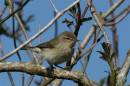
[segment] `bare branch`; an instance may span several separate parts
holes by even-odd
[[[34,65],[30,63],[18,62],[20,63],[16,62],[1,62],[0,65],[0,72],[10,72],[8,71],[13,72],[22,72],[33,75],[45,76],[46,77],[53,78],[64,79],[73,80],[75,82],[82,84],[84,86],[97,86],[96,84],[91,81],[85,76],[84,75],[84,74],[78,72],[68,71],[60,69],[54,69],[50,70],[52,69],[47,69],[43,67],[38,65]]]
[[[119,17],[125,14],[125,15],[129,13],[130,9],[130,5],[129,5],[119,13],[116,15],[111,19],[107,19],[106,22],[112,22],[112,21],[117,19]]]
[[[107,17],[108,16],[116,10],[125,0],[118,0],[118,2],[117,2],[105,13],[103,17]]]
[[[94,32],[94,27],[92,27],[85,37],[80,47],[83,49],[85,48],[85,47],[88,43]]]
[[[115,17],[115,18],[112,19],[111,21],[113,21],[113,19],[115,19],[119,17],[119,19],[114,22],[110,22],[105,24],[105,26],[111,26],[112,25],[118,24],[120,22],[125,19],[130,12],[130,5],[129,8],[126,9],[126,12],[123,12],[123,11],[121,12],[122,13],[122,15],[120,14]],[[121,16],[120,15],[121,15]],[[120,17],[119,16],[120,16]]]
[[[87,3],[83,12],[81,16],[81,18],[84,18],[86,13],[87,13],[89,7],[88,3]]]
[[[118,76],[117,77],[117,85],[115,86],[124,86],[124,85],[126,81],[127,76],[130,69],[130,48],[127,53],[127,55],[123,65],[120,71],[119,72]]]
[[[55,12],[58,13],[58,10],[52,1],[53,0],[49,0],[51,4],[54,9]]]
[[[1,18],[3,14],[4,14],[7,7],[5,6],[3,6],[0,12],[0,16]]]
[[[99,25],[99,29],[102,31],[102,35],[103,34],[105,38],[107,43],[110,43],[108,36],[104,30],[104,28],[101,16],[97,15],[96,9],[95,8],[93,4],[92,5],[92,0],[88,0],[88,4],[90,7],[91,12],[97,24],[98,27]]]
[[[0,26],[2,24],[12,16],[16,13],[20,11],[22,9],[28,4],[30,0],[26,0],[22,6],[9,15],[0,21]]]

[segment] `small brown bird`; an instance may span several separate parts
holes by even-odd
[[[53,65],[57,65],[61,63],[65,62],[70,59],[73,54],[73,48],[77,40],[76,35],[75,37],[74,33],[66,31],[60,34],[60,35],[55,38],[50,40],[50,41],[42,43],[36,46],[32,47],[24,47],[24,50],[33,49],[33,48],[38,49],[41,53],[43,57],[51,66]]]

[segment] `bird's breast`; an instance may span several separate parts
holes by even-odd
[[[63,47],[65,48],[58,49],[60,48],[48,49],[44,50],[43,54],[44,58],[48,61],[49,64],[58,64],[62,63],[66,61],[70,58],[71,58],[72,54],[72,50],[69,48]]]

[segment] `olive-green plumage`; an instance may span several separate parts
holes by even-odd
[[[40,50],[44,59],[51,65],[55,64],[56,65],[64,62],[71,58],[71,57],[73,53],[73,48],[77,40],[76,35],[75,37],[74,33],[66,31],[60,34],[60,35],[55,38],[50,40],[50,41],[42,43],[36,46],[32,47],[27,47],[23,48],[28,50],[29,49],[36,48]]]

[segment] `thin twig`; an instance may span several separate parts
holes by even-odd
[[[14,48],[17,48],[17,45],[15,33],[15,24],[14,15],[12,18],[12,23],[13,27],[12,25],[13,31],[13,38],[14,36],[13,40],[14,44]],[[25,81],[24,73],[21,73],[21,76],[22,86],[24,86],[24,79]],[[22,62],[22,59],[19,52],[16,53],[20,62]]]
[[[87,2],[84,10],[81,16],[81,18],[84,18],[86,13],[87,13],[89,6]]]
[[[13,86],[15,86],[14,80],[11,73],[9,72],[7,72],[9,79],[12,85]]]
[[[22,9],[28,4],[30,0],[26,0],[22,6],[9,15],[0,21],[0,26],[2,24],[11,17],[16,13],[20,11]]]
[[[52,1],[53,0],[49,0],[51,4],[54,9],[55,12],[58,13],[58,10]]]
[[[9,72],[7,72],[8,77],[12,86],[15,86],[14,80],[12,74]],[[0,52],[3,57],[4,54],[4,50],[2,46],[2,42],[0,46],[1,46]],[[0,41],[1,41],[1,40],[0,39]]]
[[[104,24],[105,26],[109,26],[117,24],[125,19],[130,12],[130,10],[127,11],[123,14],[125,15],[122,15],[119,19],[114,22],[112,22]],[[112,20],[113,20],[113,19],[112,18]]]
[[[94,27],[92,27],[88,33],[86,35],[80,47],[83,49],[85,48],[85,47],[88,43],[94,32]]]
[[[106,23],[107,21],[108,23],[113,21],[114,20],[115,20],[119,17],[123,15],[124,13],[127,14],[130,10],[130,5],[124,9],[119,13],[112,18],[113,19],[106,19]]]
[[[0,10],[0,17],[2,17],[2,16],[5,12],[7,7],[4,5],[2,8],[1,12]]]
[[[107,43],[110,43],[108,36],[104,30],[104,27],[101,21],[101,19],[99,19],[99,17],[96,12],[96,10],[93,4],[92,5],[92,0],[88,0],[88,4],[90,7],[91,12],[96,22],[99,27],[99,28],[102,32],[102,33],[104,36]]]
[[[55,26],[54,37],[57,37],[58,33],[58,20],[55,21]],[[54,12],[54,18],[56,16],[56,12]]]
[[[17,13],[16,13],[13,15],[17,18],[16,19],[18,22],[21,28],[21,32],[22,31],[24,35],[26,40],[28,40],[28,38],[29,38],[23,23],[22,22]],[[8,3],[10,7],[11,12],[15,11],[14,10],[14,8],[12,2],[9,0],[8,1]],[[37,64],[39,63],[34,53],[32,51],[32,57]],[[33,46],[32,45],[30,41],[29,46]]]

